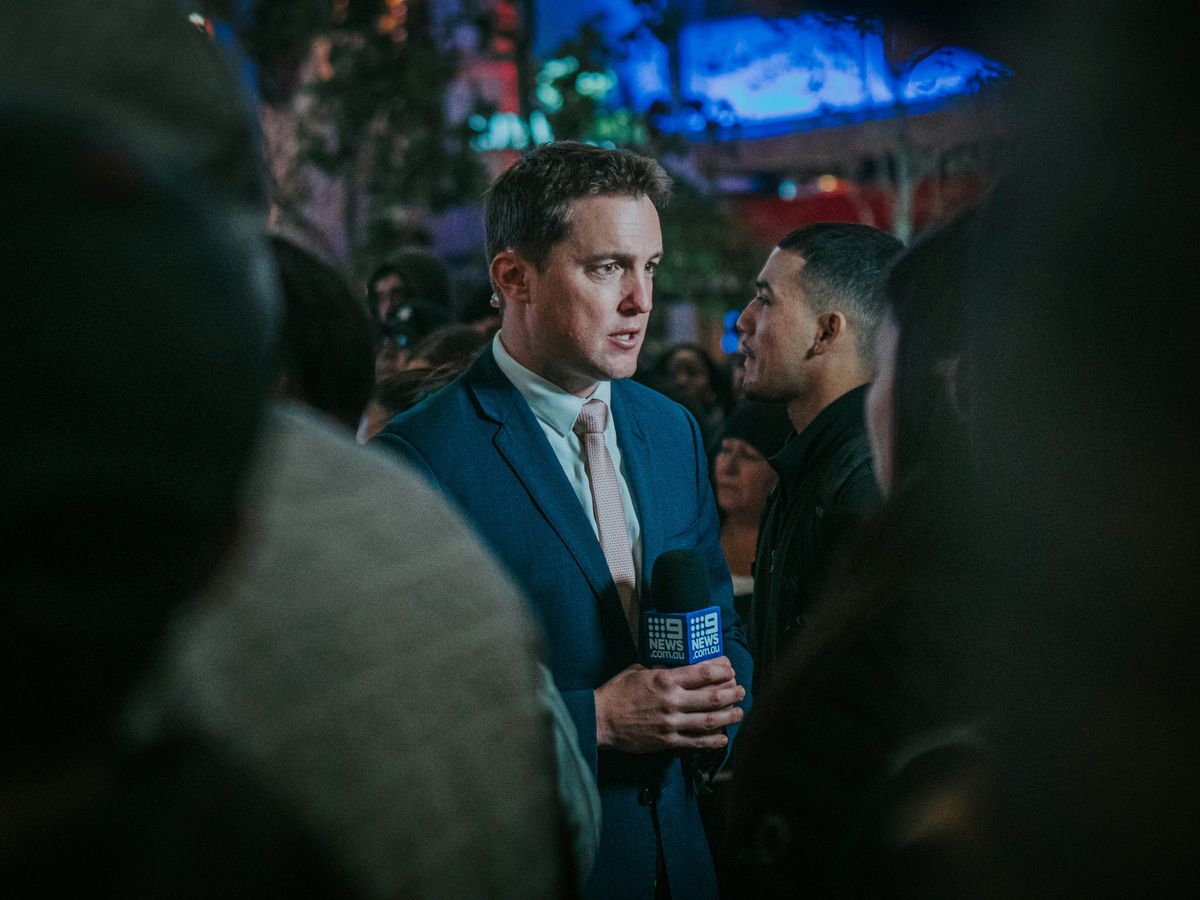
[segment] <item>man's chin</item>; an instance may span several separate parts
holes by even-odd
[[[776,402],[787,398],[780,395],[777,391],[773,391],[770,386],[760,383],[748,383],[743,383],[743,392],[747,399],[760,402]]]
[[[608,367],[608,373],[605,380],[618,380],[632,377],[637,372],[637,354],[633,354],[632,359],[624,359]]]

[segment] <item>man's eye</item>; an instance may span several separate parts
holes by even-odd
[[[646,264],[646,271],[652,276],[654,275],[658,265],[659,264],[651,262]]]
[[[753,299],[758,302],[762,305],[769,305],[769,299],[762,295],[756,295]]]
[[[596,271],[601,274],[608,275],[616,273],[620,268],[619,264],[612,262],[607,262],[597,266]]]

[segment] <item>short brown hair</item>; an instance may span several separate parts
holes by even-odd
[[[638,198],[646,195],[659,210],[666,205],[671,195],[671,178],[656,160],[625,150],[600,148],[577,142],[555,142],[536,147],[500,176],[487,193],[485,211],[486,247],[489,260],[507,248],[515,249],[542,271],[552,248],[569,235],[573,200],[590,196],[623,195]]]

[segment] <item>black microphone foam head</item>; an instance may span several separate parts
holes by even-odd
[[[693,549],[675,549],[663,553],[656,559],[652,574],[652,592],[656,610],[660,613],[679,613],[690,612],[711,605],[711,592],[707,569],[703,557]]]

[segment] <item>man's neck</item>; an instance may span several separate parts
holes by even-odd
[[[563,384],[571,380],[551,371],[546,371],[546,366],[542,365],[527,352],[525,346],[518,341],[507,340],[502,330],[494,338],[506,355],[520,367],[562,391],[585,399],[592,396],[600,385],[598,381]]]
[[[815,390],[806,393],[802,396],[794,398],[787,403],[787,414],[797,433],[802,432],[827,407],[850,391],[870,382],[861,372],[855,372],[852,376],[829,380],[815,386]]]

